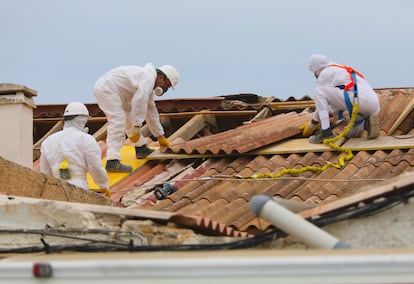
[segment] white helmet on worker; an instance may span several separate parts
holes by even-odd
[[[173,89],[175,88],[175,87],[178,83],[180,79],[180,75],[178,71],[174,66],[170,65],[164,65],[158,68],[162,73],[164,73],[167,78],[170,82]]]
[[[325,68],[329,66],[332,62],[330,58],[324,55],[318,54],[313,54],[310,58],[308,62],[308,67],[311,72],[315,74],[318,73],[319,73]]]
[[[89,116],[89,112],[87,108],[83,103],[75,101],[68,104],[65,109],[64,112],[63,116],[65,117],[70,116],[74,116],[78,115]]]

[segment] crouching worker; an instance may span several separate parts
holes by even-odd
[[[351,117],[353,104],[358,101],[358,115],[352,129],[347,135],[348,138],[356,137],[360,137],[365,129],[368,133],[367,138],[372,139],[377,138],[380,132],[378,118],[378,114],[380,109],[378,96],[362,74],[347,66],[334,63],[325,55],[315,54],[310,57],[308,64],[309,69],[315,76],[317,80],[317,86],[314,91],[313,98],[315,102],[316,108],[311,121],[302,126],[303,136],[309,137],[309,142],[314,143],[322,143],[324,139],[333,137],[330,121],[330,116],[337,115],[340,120],[343,113],[346,109]]]
[[[101,163],[101,149],[94,137],[85,132],[85,126],[88,120],[89,112],[85,105],[79,102],[72,102],[66,106],[63,116],[64,120],[64,126],[62,130],[51,135],[44,140],[41,145],[40,166],[40,171],[45,174],[52,175],[84,189],[89,189],[87,181],[87,173],[89,172],[93,178],[94,182],[101,188],[97,191],[105,192],[107,197],[111,197],[108,188],[109,183],[107,174]]]

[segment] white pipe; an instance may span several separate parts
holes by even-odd
[[[76,259],[72,260],[53,261],[53,254],[48,263],[52,268],[53,272],[51,278],[41,279],[34,277],[32,271],[34,263],[30,261],[0,261],[0,283],[66,283],[95,283],[99,284],[108,283],[155,283],[225,283],[250,284],[254,281],[261,283],[317,284],[344,283],[353,283],[357,284],[366,283],[412,283],[414,275],[414,254],[397,252],[393,254],[385,253],[368,253],[364,250],[347,254],[308,254],[292,256],[277,253],[273,255],[257,255],[248,253],[241,255],[227,255],[217,256],[185,255],[178,257],[158,253],[158,258],[142,257],[140,253],[133,254],[129,253],[125,258],[108,260],[112,256],[87,260],[88,256],[83,256],[83,260]]]
[[[253,212],[257,215],[268,221],[285,232],[303,241],[307,244],[313,247],[327,249],[349,248],[350,246],[342,242],[294,213],[280,205],[267,195],[255,195],[250,202],[250,206]]]

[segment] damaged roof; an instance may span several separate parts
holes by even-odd
[[[265,98],[252,94],[240,94],[213,98],[162,100],[156,102],[166,134],[172,144],[167,152],[156,151],[147,158],[144,163],[131,173],[111,186],[112,199],[131,209],[140,209],[173,213],[169,221],[214,235],[237,236],[248,236],[261,234],[272,228],[272,224],[255,215],[250,209],[249,202],[256,194],[265,194],[303,204],[306,218],[315,218],[322,212],[315,209],[332,205],[322,213],[333,211],[344,206],[340,201],[348,200],[347,206],[354,206],[360,202],[382,197],[375,194],[375,188],[389,182],[387,194],[402,188],[392,186],[398,183],[402,175],[414,169],[414,133],[412,129],[414,122],[414,94],[412,88],[375,89],[380,99],[381,111],[379,115],[381,134],[378,139],[368,140],[364,137],[351,139],[341,138],[336,144],[352,151],[353,157],[341,167],[329,167],[323,171],[317,172],[306,170],[298,174],[288,174],[273,178],[286,169],[303,169],[309,166],[322,167],[327,164],[336,164],[345,154],[327,146],[310,144],[306,138],[302,138],[299,126],[310,120],[314,105],[309,97],[298,99],[290,98],[284,101],[274,98]],[[49,135],[61,129],[64,105],[39,105],[34,111],[34,168],[37,168],[40,144]],[[106,118],[96,104],[86,104],[91,114],[88,127],[97,140],[104,140],[106,136]],[[346,122],[338,124],[334,131],[339,134],[346,126]],[[165,184],[173,185],[174,190],[162,191]],[[360,195],[374,187],[371,195]]]

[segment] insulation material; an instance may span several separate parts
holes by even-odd
[[[135,154],[135,150],[134,146],[130,146],[126,145],[121,148],[121,162],[126,165],[132,166],[133,170],[133,171],[140,167],[141,166],[146,163],[146,159],[136,159]],[[108,173],[109,183],[110,187],[118,182],[130,174],[131,173]],[[94,189],[98,189],[99,188],[95,183],[89,173],[87,175],[87,180],[90,188]],[[106,162],[106,158],[102,159],[102,164],[105,168]]]

